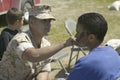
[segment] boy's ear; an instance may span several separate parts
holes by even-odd
[[[91,41],[93,41],[97,38],[96,37],[94,34],[89,34],[88,38],[90,42]]]
[[[18,20],[13,24],[16,25],[21,21]]]

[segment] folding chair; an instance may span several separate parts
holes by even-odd
[[[65,72],[65,73],[68,77],[69,74],[65,67],[61,61],[60,59],[68,55],[68,53],[64,51],[60,51],[58,52],[54,55],[51,57],[51,62],[53,62],[58,61],[60,65]]]
[[[86,49],[86,47],[79,47],[75,45],[72,45],[71,50],[71,51],[68,64],[68,70],[70,70],[71,63],[75,58],[75,63],[78,59],[78,58],[80,51],[85,55],[86,55],[83,50],[84,49]],[[65,27],[70,36],[74,35],[75,30],[76,28],[76,22],[75,21],[71,19],[67,19],[65,22]],[[76,55],[73,56],[74,51],[77,51]]]

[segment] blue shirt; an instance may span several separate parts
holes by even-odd
[[[96,48],[94,49],[86,56],[77,61],[77,62],[72,71],[68,77],[68,79],[66,80],[116,80],[120,75],[120,58],[118,54],[115,50],[108,46],[106,46],[102,48]]]

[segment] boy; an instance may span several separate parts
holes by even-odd
[[[6,16],[6,20],[8,25],[8,27],[4,29],[1,33],[1,41],[3,42],[0,42],[2,46],[0,46],[0,53],[1,51],[0,55],[0,59],[1,59],[3,54],[6,49],[9,42],[13,37],[13,36],[19,32],[21,27],[22,27],[23,23],[23,12],[18,10],[19,9],[13,8],[12,8],[7,12]]]

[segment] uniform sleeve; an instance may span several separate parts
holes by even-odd
[[[27,42],[21,42],[23,43],[19,43],[19,45],[16,50],[16,51],[20,58],[21,58],[23,52],[28,48],[33,48],[33,45],[31,43]]]
[[[8,48],[12,49],[13,47],[13,50],[17,53],[15,54],[19,54],[17,55],[21,58],[22,55],[24,51],[28,48],[33,48],[33,46],[30,39],[29,39],[28,35],[24,33],[19,33],[21,34],[18,34],[13,38],[11,42],[8,46],[10,46]]]

